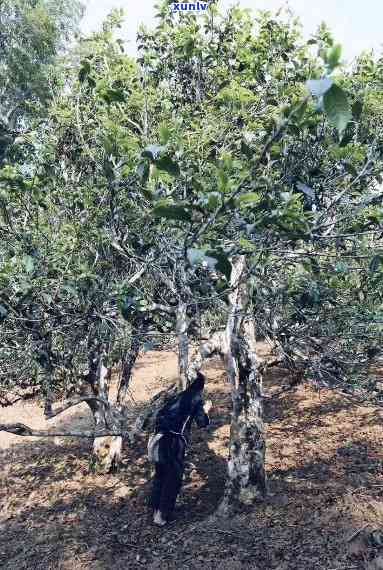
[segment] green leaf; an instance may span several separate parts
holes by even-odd
[[[27,273],[31,273],[33,271],[34,267],[34,258],[28,255],[24,255],[23,259],[23,263],[25,267],[25,269]]]
[[[200,265],[211,270],[215,270],[218,262],[216,258],[209,255],[208,256],[206,251],[190,248],[187,254],[189,262],[192,266],[196,265]]]
[[[324,109],[331,124],[338,130],[339,136],[341,138],[346,128],[352,117],[350,106],[345,91],[338,86],[334,84],[324,95]]]
[[[193,177],[192,184],[193,188],[199,193],[204,191],[204,188],[200,181],[194,178]]]
[[[352,115],[355,121],[357,121],[360,119],[363,109],[363,103],[360,101],[355,101],[352,106]]]
[[[342,148],[348,145],[353,139],[355,135],[355,128],[353,123],[350,123],[346,129],[343,135],[340,140],[339,147]]]
[[[120,304],[120,308],[121,312],[122,315],[125,320],[129,320],[136,309],[136,299],[133,297],[129,295],[125,297]]]
[[[46,303],[49,305],[52,303],[53,299],[52,295],[51,295],[47,293],[42,293],[41,297],[45,302]]]
[[[82,63],[82,67],[80,68],[79,75],[78,77],[80,82],[84,82],[84,81],[89,74],[91,70],[91,67],[89,61],[85,60]]]
[[[171,159],[170,157],[166,156],[163,157],[155,161],[156,166],[158,170],[164,171],[172,175],[173,176],[177,176],[180,172],[178,164]]]
[[[358,173],[357,169],[349,162],[345,162],[347,163],[344,163],[344,167],[346,171],[354,177],[356,177]]]
[[[0,322],[4,320],[6,317],[8,313],[8,311],[5,306],[0,304]]]
[[[123,91],[122,90],[110,89],[109,89],[104,92],[103,92],[101,96],[109,105],[113,102],[124,102],[126,98],[126,97]]]
[[[61,287],[61,291],[63,291],[73,296],[78,297],[78,294],[76,289],[72,285],[66,284]]]
[[[242,140],[241,143],[241,153],[242,153],[250,159],[253,156],[254,152],[251,148],[246,142]]]
[[[189,263],[193,266],[202,264],[205,262],[207,263],[206,259],[206,255],[204,250],[193,248],[189,248],[187,251],[187,256]],[[216,264],[216,260],[214,258],[213,269],[215,265]]]
[[[174,220],[178,220],[191,221],[191,215],[189,211],[185,207],[177,205],[173,205],[169,204],[170,205],[159,205],[154,208],[153,213],[154,217],[161,218],[165,218]]]
[[[249,193],[243,194],[238,197],[238,201],[241,203],[250,203],[259,202],[260,198],[260,197],[259,193],[251,192],[253,193]]]
[[[318,80],[310,80],[306,81],[306,86],[312,95],[316,97],[320,97],[324,95],[333,85],[333,81],[329,78],[325,78]]]
[[[341,262],[337,262],[335,266],[335,272],[338,273],[343,274],[348,272],[348,267],[345,263]]]
[[[140,299],[137,304],[138,310],[141,312],[146,312],[148,309],[148,301],[145,299]]]
[[[309,257],[310,268],[314,275],[319,275],[321,271],[320,268],[320,266],[318,262],[315,258],[311,257],[310,259]]]
[[[149,165],[148,161],[144,161],[140,163],[139,163],[137,167],[136,172],[142,184],[144,184],[148,181],[150,169],[149,170]]]
[[[187,256],[190,264],[194,266],[202,265],[212,270],[216,270],[225,275],[227,279],[230,279],[231,271],[232,268],[230,263],[226,254],[221,251],[213,250],[206,250],[201,249],[189,248],[187,252]]]
[[[206,198],[207,204],[209,208],[214,209],[217,207],[220,202],[220,194],[217,192],[210,192],[207,196]]]
[[[370,263],[369,270],[371,272],[376,272],[383,263],[383,256],[378,254],[373,257]]]
[[[171,132],[169,128],[165,125],[164,124],[160,126],[159,130],[160,140],[163,145],[165,145],[168,143],[171,136]]]
[[[314,200],[315,198],[315,194],[314,190],[310,187],[298,181],[297,183],[297,187],[299,191],[300,191],[309,197]]]
[[[282,110],[282,116],[285,118],[291,117],[290,121],[292,121],[296,124],[290,123],[290,129],[292,128],[294,133],[294,127],[297,127],[297,123],[298,124],[304,120],[307,111],[308,101],[296,103],[290,105],[286,105]],[[278,153],[280,153],[280,149]]]
[[[223,169],[219,168],[218,170],[217,168],[218,186],[218,190],[223,193],[225,193],[228,183],[228,177],[226,173]]]
[[[342,51],[342,47],[340,44],[336,44],[330,48],[327,53],[326,58],[326,62],[328,66],[331,71],[336,68],[339,64]]]
[[[291,192],[281,192],[280,194],[281,200],[285,203],[289,203],[292,198],[292,196]]]
[[[210,256],[216,260],[217,262],[214,268],[225,275],[228,280],[230,279],[232,267],[230,263],[226,254],[215,250],[205,252]]]

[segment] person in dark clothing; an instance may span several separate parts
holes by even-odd
[[[160,526],[166,525],[171,516],[175,506],[176,500],[181,488],[184,471],[184,463],[186,448],[190,441],[190,432],[193,421],[201,428],[208,426],[210,422],[208,412],[211,408],[211,402],[207,401],[204,405],[203,393],[205,377],[199,372],[195,381],[185,390],[170,400],[160,411],[157,416],[155,432],[148,447],[150,457],[156,466],[151,498],[151,506],[154,510],[154,523]]]

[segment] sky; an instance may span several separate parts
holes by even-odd
[[[309,37],[323,20],[330,26],[337,42],[341,43],[343,47],[343,60],[349,61],[363,50],[372,48],[378,52],[382,51],[383,41],[383,0],[287,0],[239,0],[240,6],[253,9],[265,9],[273,11],[287,4],[302,21],[304,37]],[[106,15],[115,7],[121,7],[125,9],[126,16],[122,34],[127,43],[127,52],[135,55],[135,37],[139,24],[151,25],[154,21],[154,11],[155,0],[85,0],[86,10],[81,29],[86,33],[98,29]],[[234,4],[233,0],[220,0],[221,10]],[[193,17],[188,12],[181,17]]]

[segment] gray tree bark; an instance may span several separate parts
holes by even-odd
[[[93,472],[100,473],[108,473],[114,470],[120,459],[121,448],[120,437],[103,436],[94,438],[90,467]],[[92,360],[90,370],[90,381],[93,394],[103,400],[108,401],[110,384],[111,371],[104,365],[105,355],[100,346],[92,353]],[[105,405],[95,400],[88,403],[93,415],[96,430],[110,427],[111,420]]]
[[[104,345],[90,338],[89,345],[89,369],[88,382],[91,388],[93,395],[108,403],[108,406],[97,400],[91,400],[87,403],[91,410],[93,416],[95,427],[95,431],[105,431],[120,426],[116,425],[116,421],[109,403],[109,394],[111,375],[111,370],[106,367],[106,349]],[[119,449],[114,440],[119,439],[111,436],[101,436],[94,438],[90,467],[91,471],[99,473],[109,473],[115,469],[115,461],[119,459],[118,453]]]
[[[117,399],[117,407],[122,413],[127,403],[127,399],[133,368],[135,364],[139,354],[141,343],[138,337],[134,336],[132,339],[131,345],[129,351],[126,352],[123,359],[121,372],[121,376],[118,388]]]
[[[202,343],[197,353],[189,364],[188,373],[189,381],[193,381],[195,378],[198,371],[202,368],[203,362],[206,359],[218,355],[223,359],[226,359],[227,352],[226,331],[215,331],[208,340]]]
[[[263,420],[262,391],[262,378],[257,369],[257,363],[254,318],[249,309],[248,285],[245,277],[246,263],[244,256],[240,256],[231,262],[233,266],[231,280],[232,291],[229,298],[230,306],[226,330],[226,344],[227,348],[226,363],[226,368],[232,391],[232,402],[233,406],[230,435],[230,442],[227,477],[225,487],[224,495],[218,510],[219,515],[228,516],[239,504],[252,504],[257,498],[266,496],[267,488],[265,468],[265,444]]]
[[[176,311],[176,333],[178,341],[178,357],[179,379],[179,388],[181,391],[186,389],[188,384],[189,349],[189,341],[188,334],[189,320],[187,316],[187,304],[180,299]]]
[[[127,422],[127,399],[132,372],[140,350],[140,342],[137,337],[133,337],[130,349],[125,355],[122,363],[121,376],[118,388],[116,406],[117,410]],[[119,436],[113,437],[99,438],[103,444],[105,456],[103,469],[109,472],[118,470],[120,465],[122,450],[123,438]]]

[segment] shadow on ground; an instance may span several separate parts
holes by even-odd
[[[165,530],[152,527],[146,498],[150,490],[151,467],[146,460],[146,438],[141,438],[133,449],[125,447],[121,472],[110,476],[89,475],[88,468],[90,442],[69,440],[65,442],[23,441],[0,453],[1,486],[0,491],[0,567],[7,570],[42,569],[176,569],[233,570],[245,568],[256,570],[363,570],[377,570],[381,549],[368,543],[368,531],[383,525],[383,467],[380,445],[382,432],[377,409],[350,403],[327,391],[319,396],[306,385],[282,393],[280,387],[286,376],[284,371],[278,371],[264,381],[267,394],[265,417],[268,441],[267,460],[271,495],[266,502],[261,502],[227,520],[213,518],[222,494],[225,476],[230,414],[230,393],[219,363],[215,362],[206,367],[209,379],[208,391],[214,402],[213,422],[208,430],[194,430],[184,487],[178,505],[175,522]],[[356,537],[358,544],[348,539],[366,524]],[[167,364],[163,357],[161,367]]]

